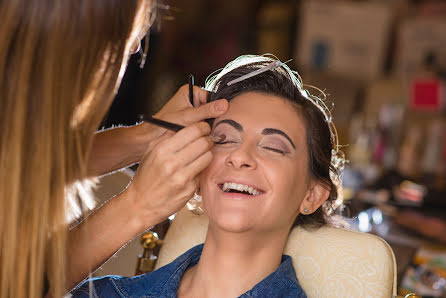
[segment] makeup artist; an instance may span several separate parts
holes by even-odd
[[[210,127],[201,120],[222,115],[228,107],[225,100],[205,104],[206,92],[194,87],[195,108],[191,108],[187,87],[182,87],[156,116],[162,119],[188,126],[175,134],[145,123],[131,127],[116,128],[99,133],[95,132],[110,105],[122,79],[129,57],[138,47],[140,40],[147,32],[153,19],[157,4],[154,0],[91,0],[61,1],[19,0],[15,1],[0,1],[0,91],[0,212],[0,297],[60,297],[117,251],[126,242],[180,209],[192,195],[197,185],[197,176],[211,161],[210,149],[213,145],[209,138]],[[88,206],[91,199],[84,190],[89,178],[113,171],[141,160],[133,181],[124,192],[110,200],[70,232],[67,216],[81,206]]]

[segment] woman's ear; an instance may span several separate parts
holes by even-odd
[[[302,202],[300,206],[300,213],[306,215],[310,214],[317,210],[329,197],[330,193],[330,189],[324,184],[320,182],[313,182],[308,191],[306,196]]]

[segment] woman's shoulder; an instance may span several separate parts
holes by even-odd
[[[81,283],[71,291],[71,297],[81,298],[86,297],[84,298],[91,297],[95,297],[95,295],[102,295],[107,293],[110,298],[118,297],[120,296],[116,292],[113,285],[113,280],[117,280],[123,278],[122,276],[114,276],[110,275],[108,276],[103,276],[95,278],[89,279]]]
[[[190,265],[194,265],[198,260],[202,249],[202,245],[198,245],[188,251],[177,259],[153,272],[132,277],[126,277],[115,275],[111,275],[93,278],[85,281],[75,288],[71,293],[73,298],[100,297],[108,297],[112,298],[117,297],[161,297],[168,292],[176,293],[179,281],[183,273]]]
[[[291,257],[283,254],[281,263],[274,273],[272,273],[260,282],[244,295],[240,297],[244,297],[287,297],[291,297],[306,298],[306,295],[299,283],[295,272]]]
[[[72,298],[103,297],[117,298],[128,297],[139,297],[141,296],[150,297],[150,293],[161,286],[156,281],[165,270],[160,269],[151,273],[130,277],[126,277],[114,275],[103,276],[86,280],[78,286],[71,292]]]

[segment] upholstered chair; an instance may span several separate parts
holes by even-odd
[[[374,235],[330,227],[324,227],[314,231],[310,231],[297,227],[292,230],[288,239],[284,253],[292,257],[298,280],[309,298],[332,297],[352,298],[363,297],[378,297],[387,298],[396,296],[396,264],[393,252],[389,245],[382,239]],[[177,214],[168,231],[159,255],[156,268],[166,265],[192,247],[204,242],[208,224],[206,215],[195,215],[185,208]]]

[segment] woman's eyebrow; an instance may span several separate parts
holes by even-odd
[[[263,135],[267,135],[278,134],[286,138],[290,143],[295,150],[296,148],[294,143],[291,139],[286,133],[281,130],[273,128],[264,128],[262,132]],[[214,129],[219,125],[225,123],[235,128],[238,132],[243,132],[243,127],[237,122],[231,119],[224,119],[215,124]]]
[[[225,123],[235,128],[237,131],[242,132],[243,132],[243,127],[237,122],[231,119],[226,119],[219,121],[216,125],[215,123],[214,129],[219,125]]]
[[[296,149],[295,145],[291,139],[286,133],[281,130],[273,128],[265,128],[262,132],[263,136],[264,135],[278,134],[286,138],[291,144],[294,149]]]

